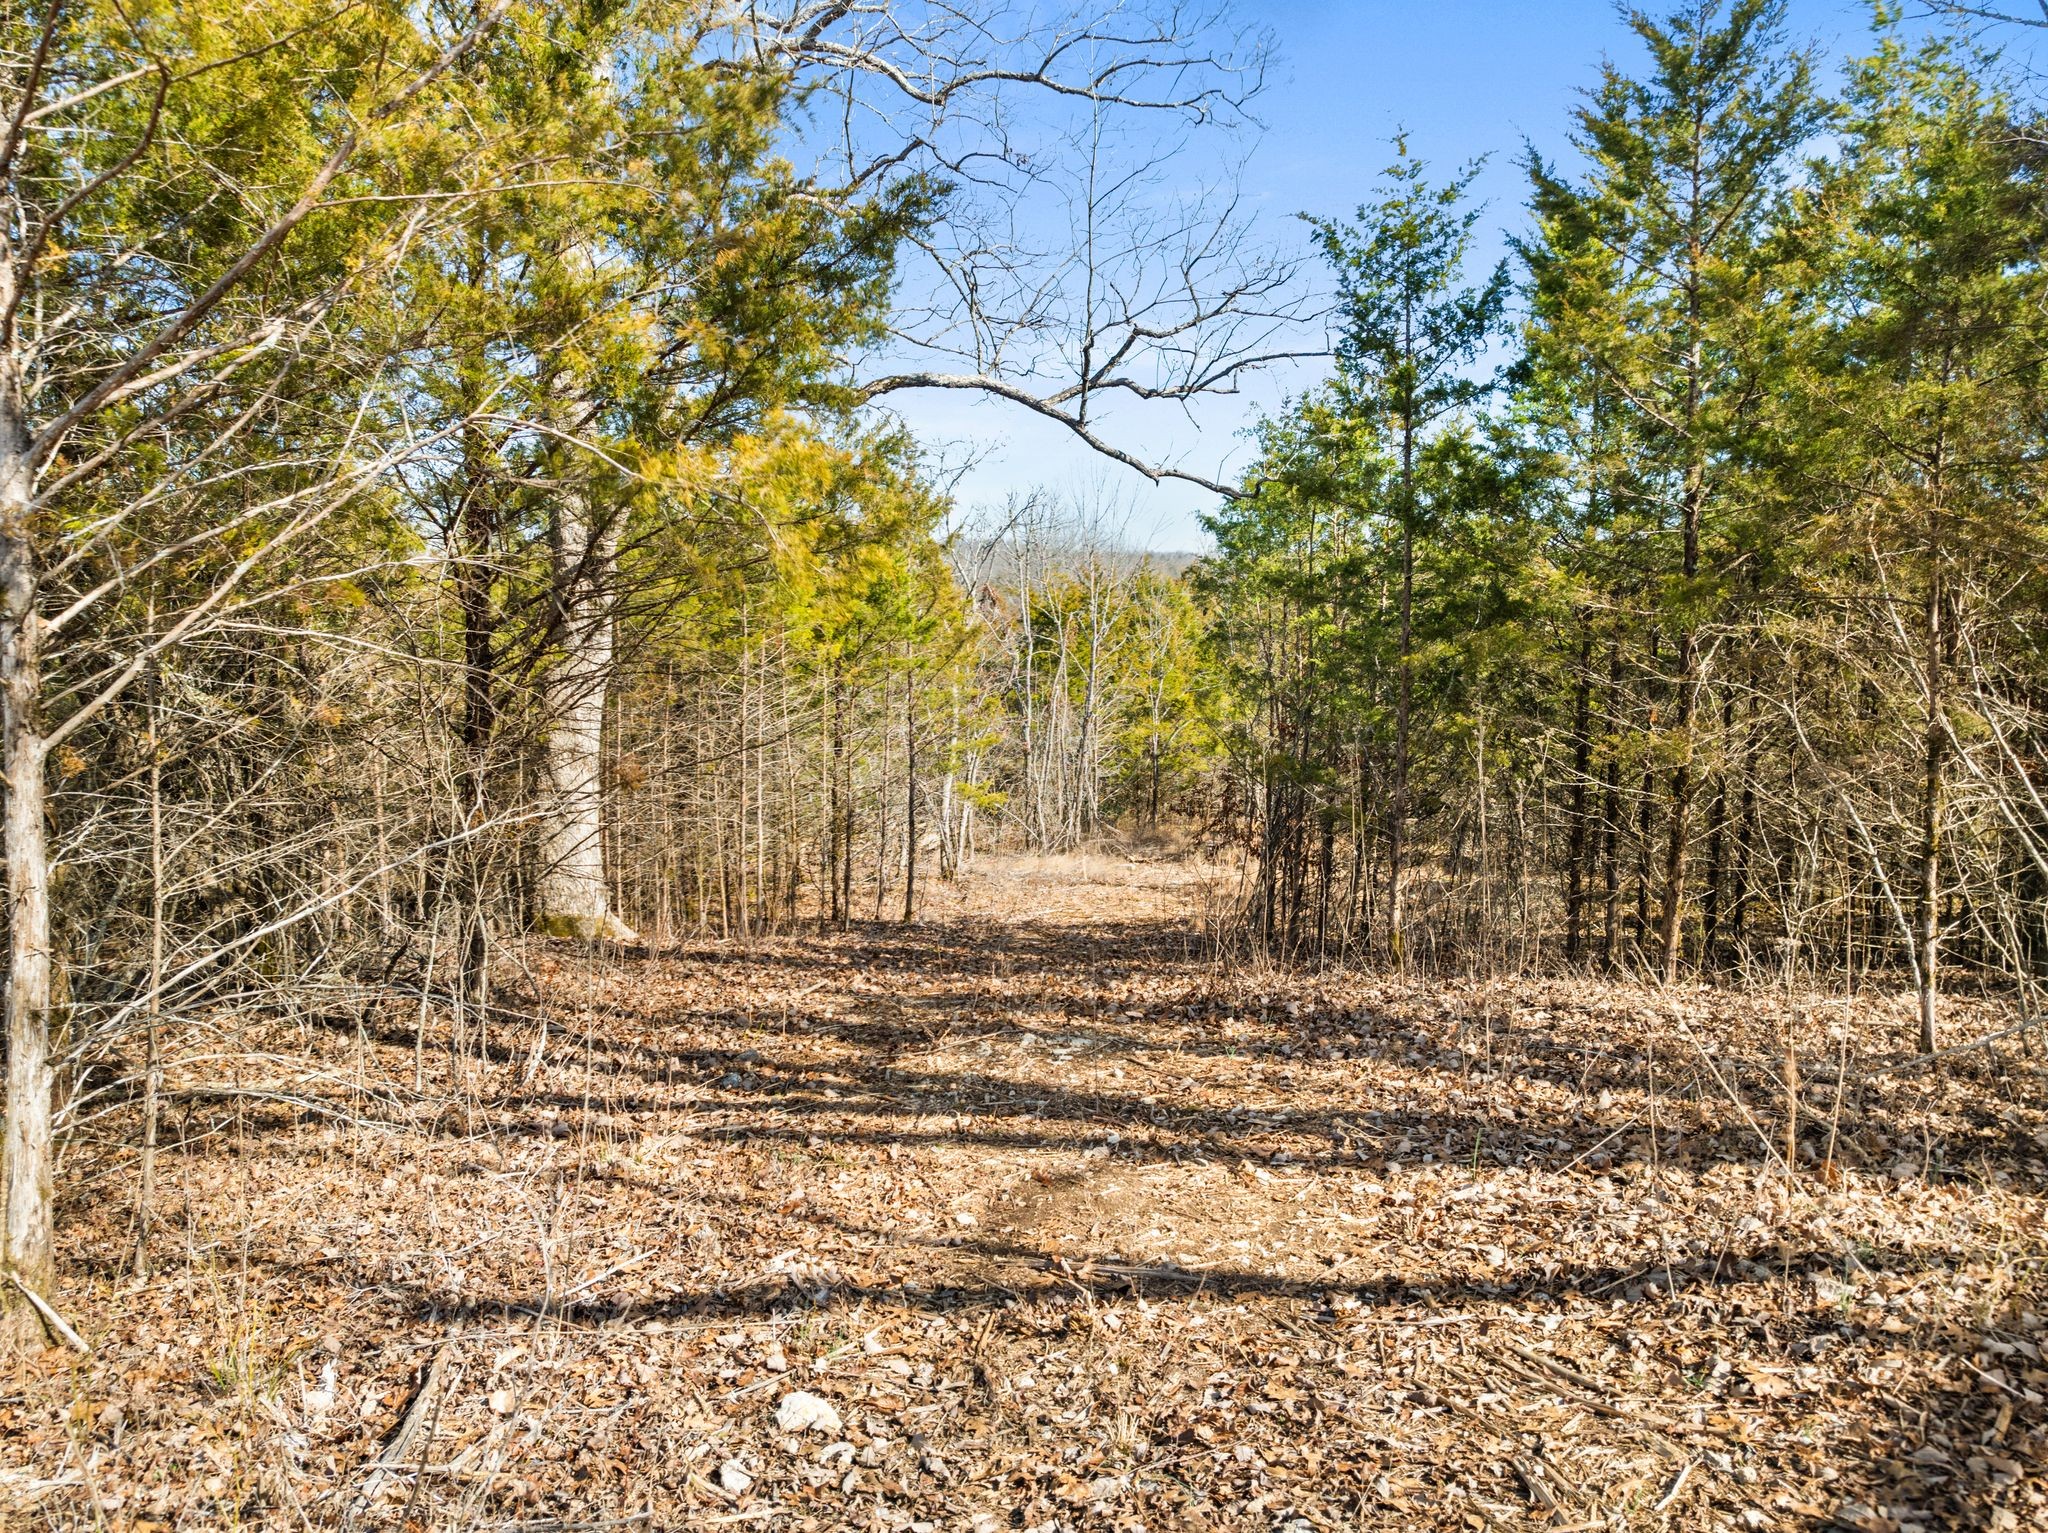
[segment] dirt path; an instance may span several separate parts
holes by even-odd
[[[511,1016],[415,1051],[413,1011],[242,1042],[246,1096],[181,1100],[163,1175],[176,1220],[148,1285],[126,1276],[129,1151],[85,1138],[64,1167],[69,1312],[96,1349],[27,1359],[0,1401],[0,1523],[10,1526],[216,1527],[1089,1529],[2031,1527],[2048,1525],[2038,1297],[2047,1092],[2032,1060],[1985,1049],[1939,1079],[1908,1071],[1837,1084],[1888,1061],[1900,1024],[1885,1008],[1804,1012],[1794,1034],[1805,1063],[1797,1177],[1785,1176],[1782,1019],[1750,998],[1564,983],[1434,986],[1217,972],[1191,940],[1192,875],[1177,867],[1100,861],[996,865],[936,899],[926,921],[592,963],[562,948],[532,954],[548,1028]]]

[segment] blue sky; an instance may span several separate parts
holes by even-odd
[[[1441,170],[1483,154],[1492,156],[1475,189],[1489,205],[1483,259],[1489,264],[1504,253],[1506,235],[1521,225],[1523,184],[1517,163],[1525,140],[1547,155],[1564,155],[1570,109],[1606,54],[1635,68],[1640,47],[1608,0],[1240,0],[1241,16],[1272,29],[1280,58],[1257,110],[1265,129],[1251,160],[1248,184],[1259,219],[1276,238],[1300,240],[1299,212],[1347,215],[1369,192],[1396,130],[1406,130],[1412,150]],[[1197,488],[1171,484],[1154,487],[1128,470],[1106,465],[1058,427],[1001,404],[922,394],[894,401],[922,438],[974,457],[957,490],[964,510],[1038,487],[1119,500],[1131,542],[1163,550],[1205,547],[1196,515],[1215,501]],[[1171,412],[1114,419],[1119,439],[1150,459],[1176,459],[1192,469],[1225,478],[1249,456],[1240,434],[1253,419],[1321,371],[1311,366],[1273,377],[1236,398],[1206,402],[1192,423]],[[1791,36],[1816,43],[1831,61],[1858,50],[1870,36],[1866,0],[1792,0]]]

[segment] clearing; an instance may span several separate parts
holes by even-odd
[[[45,1350],[0,1385],[0,1522],[10,1527],[1011,1529],[2038,1528],[2047,1523],[2040,1272],[2048,1092],[2024,1037],[1908,1069],[1906,1014],[1888,998],[1787,1005],[1703,987],[1662,992],[1583,980],[1421,983],[1218,969],[1191,936],[1200,875],[1181,864],[996,862],[934,898],[926,920],[601,960],[536,945],[527,1008],[454,1039],[438,1016],[416,1053],[417,1006],[238,1038],[237,1088],[174,1082],[160,1161],[155,1276],[132,1277],[133,1124],[86,1127],[61,1170],[66,1312],[94,1351]],[[1796,1174],[1786,1174],[1788,1033],[1799,1065]],[[1956,1038],[2000,1025],[1959,1005]]]

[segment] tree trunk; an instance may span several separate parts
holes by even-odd
[[[0,815],[0,856],[5,865],[9,947],[4,999],[7,1048],[4,1235],[0,1235],[0,1268],[42,1296],[54,1288],[52,1092],[51,1044],[52,940],[41,664],[42,621],[37,611],[39,579],[31,524],[32,472],[20,381],[11,368],[0,379],[0,767],[6,787],[4,815]],[[17,1335],[34,1336],[38,1320],[9,1283],[0,1304]]]
[[[1149,760],[1149,791],[1147,820],[1148,826],[1156,832],[1159,822],[1163,752],[1155,720],[1155,728],[1148,742]]]
[[[1660,973],[1665,985],[1676,983],[1680,963],[1686,881],[1686,857],[1694,784],[1692,767],[1694,750],[1693,734],[1701,689],[1701,666],[1698,632],[1689,618],[1679,632],[1676,706],[1674,729],[1681,754],[1671,779],[1671,812],[1663,867],[1663,898],[1659,917]],[[1682,575],[1689,586],[1699,573],[1700,527],[1705,498],[1704,469],[1696,469],[1683,509]]]
[[[1711,807],[1708,842],[1708,868],[1704,892],[1702,963],[1711,972],[1719,967],[1718,955],[1723,919],[1727,837],[1729,816],[1729,785],[1726,764],[1717,769],[1714,778],[1715,789]],[[1724,741],[1733,737],[1735,722],[1735,701],[1732,692],[1723,698],[1721,721]]]
[[[844,684],[835,683],[835,765],[838,775],[835,788],[839,817],[836,845],[838,863],[834,870],[835,883],[834,910],[836,923],[843,932],[850,922],[853,870],[853,850],[856,808],[852,787],[852,768],[846,732]]]
[[[541,684],[548,725],[543,754],[543,786],[548,798],[543,822],[539,909],[541,929],[554,936],[637,941],[637,935],[611,912],[604,866],[602,809],[602,730],[614,648],[610,587],[616,559],[617,532],[608,522],[598,527],[580,496],[564,495],[555,530],[558,653]]]
[[[146,1013],[143,1134],[137,1177],[136,1198],[134,1272],[139,1281],[151,1277],[152,1210],[155,1187],[155,1162],[159,1136],[162,1071],[160,1030],[166,918],[162,785],[161,698],[158,666],[152,665],[148,674],[147,719],[150,898],[150,956]],[[155,634],[155,612],[152,598],[148,631],[153,641]]]
[[[906,746],[905,843],[905,882],[902,918],[907,923],[914,919],[915,909],[918,844],[917,802],[917,764],[916,733],[914,656],[906,656],[904,713]]]
[[[1650,863],[1655,824],[1656,784],[1654,754],[1645,757],[1639,789],[1634,854],[1634,908],[1631,959],[1638,964],[1645,958],[1650,931]],[[1649,672],[1654,675],[1661,653],[1661,631],[1653,628],[1649,642]],[[1651,727],[1656,722],[1654,705],[1649,716]]]
[[[1941,858],[1944,776],[1947,742],[1944,715],[1944,611],[1939,566],[1939,511],[1931,513],[1930,567],[1924,604],[1926,715],[1918,832],[1919,845],[1915,898],[1919,1031],[1921,1053],[1931,1055],[1937,1049],[1937,1007],[1939,990]]]
[[[821,843],[822,885],[820,897],[820,915],[821,929],[840,925],[841,918],[839,867],[839,843],[841,824],[839,759],[841,735],[840,685],[836,666],[828,687],[829,695],[826,704],[827,736],[822,760],[826,822]]]
[[[1659,917],[1660,975],[1666,986],[1676,982],[1680,963],[1685,893],[1687,843],[1693,794],[1694,730],[1701,688],[1701,657],[1697,625],[1689,612],[1679,627],[1674,728],[1680,754],[1671,779],[1671,812],[1664,858],[1662,903]],[[1690,457],[1681,504],[1681,572],[1685,601],[1690,602],[1700,566],[1702,526],[1709,493],[1706,450],[1700,438],[1705,386],[1704,346],[1701,339],[1703,238],[1699,225],[1702,177],[1695,151],[1690,204],[1693,220],[1685,268],[1687,349],[1685,366],[1686,388],[1683,422]]]
[[[1396,691],[1396,732],[1392,787],[1388,817],[1388,951],[1398,971],[1406,972],[1403,889],[1409,790],[1412,689],[1411,661],[1414,570],[1412,427],[1403,432],[1403,517],[1400,535],[1401,570]]]
[[[1609,738],[1602,774],[1603,878],[1603,967],[1608,973],[1615,972],[1620,960],[1620,836],[1619,759],[1614,745],[1620,722],[1620,694],[1621,674],[1620,640],[1618,635],[1610,639],[1608,684],[1604,709],[1604,728]]]
[[[463,751],[459,806],[468,830],[475,833],[488,822],[489,756],[496,727],[496,629],[490,560],[496,544],[496,510],[488,480],[486,447],[481,432],[473,428],[464,435],[464,499],[454,530],[460,542],[454,566],[463,643],[463,698],[460,731]],[[490,931],[486,902],[490,892],[483,845],[470,841],[450,858],[466,870],[468,906],[459,916],[464,935],[459,991],[480,1006],[487,999]]]
[[[1592,639],[1590,628],[1582,630],[1574,694],[1573,723],[1573,761],[1569,816],[1569,840],[1567,854],[1567,919],[1566,958],[1575,963],[1582,954],[1589,831],[1588,797],[1591,750],[1591,684],[1590,671]]]
[[[1753,747],[1745,746],[1742,768],[1742,786],[1739,799],[1740,807],[1736,839],[1736,866],[1733,874],[1731,940],[1735,948],[1738,962],[1747,963],[1747,919],[1752,887],[1751,874],[1757,825],[1757,801],[1754,781],[1755,755]],[[1753,738],[1756,703],[1753,693],[1746,708]]]

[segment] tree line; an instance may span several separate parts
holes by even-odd
[[[1913,35],[1891,14],[1827,91],[1823,59],[1789,41],[1779,0],[1731,0],[1630,17],[1636,58],[1605,63],[1571,118],[1571,165],[1526,151],[1527,222],[1498,270],[1473,271],[1472,168],[1435,178],[1405,144],[1357,216],[1314,225],[1339,290],[1337,368],[1263,428],[1248,485],[1211,523],[1220,550],[1202,573],[1218,657],[1241,704],[1234,762],[1244,791],[1238,830],[1258,858],[1248,926],[1273,951],[1390,963],[1566,961],[1656,977],[1898,975],[1916,994],[1920,1046],[1936,1049],[1943,984],[1992,982],[2034,996],[2048,946],[2048,811],[2042,800],[2044,535],[2043,133],[1995,54],[1965,37]]]

